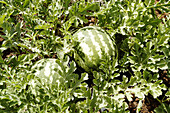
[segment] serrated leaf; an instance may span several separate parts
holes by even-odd
[[[148,71],[144,70],[143,75],[144,79],[146,79],[146,80],[151,77],[151,75]],[[149,78],[149,76],[150,76],[150,77]]]
[[[45,23],[47,24],[41,25],[36,25],[34,29],[42,29],[46,30],[54,26],[55,25],[49,24]]]
[[[133,86],[137,79],[136,77],[131,76],[130,82],[128,84],[131,86]]]
[[[80,13],[84,14],[88,14],[87,15],[92,13],[86,11],[98,11],[100,7],[99,6],[97,3],[89,4],[88,2],[88,5],[84,8],[80,9]]]
[[[0,63],[4,63],[4,61],[1,55],[0,56]]]
[[[0,3],[7,5],[9,5],[4,1],[0,1]]]
[[[162,103],[161,105],[160,105],[156,108],[153,110],[157,113],[169,113],[170,109],[170,105]]]
[[[0,25],[2,25],[6,16],[6,14],[2,15],[0,17]],[[1,2],[1,1],[0,0],[0,2]]]
[[[160,38],[158,44],[159,45],[163,44],[165,41],[166,39],[167,41],[167,37],[163,36],[164,37],[158,37]]]
[[[164,55],[168,58],[170,55],[169,49],[167,48],[163,48]]]

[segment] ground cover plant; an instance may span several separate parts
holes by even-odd
[[[0,112],[5,113],[11,112],[28,113],[40,112],[59,113],[111,113],[147,113],[169,113],[170,109],[170,81],[169,70],[170,66],[169,57],[169,38],[170,24],[169,17],[170,2],[167,0],[108,0],[104,1],[100,0],[1,0],[0,3]],[[82,41],[75,41],[75,38],[79,36],[75,35],[81,29],[88,26],[97,27],[106,33],[105,35],[97,31],[90,33],[89,31],[83,35],[86,39],[85,35],[93,37],[93,42],[97,42],[98,38],[102,38],[100,35],[108,37],[113,41],[113,47],[107,48],[114,51],[112,58],[111,55],[106,53],[107,49],[103,47],[102,42],[98,45],[93,45],[87,44],[89,48],[93,48],[91,54],[92,62],[95,65],[101,55],[101,59],[97,66],[92,66],[90,62],[83,58],[88,58],[88,52],[82,51],[83,47]],[[99,56],[95,56],[95,49],[101,51]],[[88,70],[82,66],[83,62],[86,66],[91,66]],[[99,50],[95,47],[103,48]],[[78,61],[82,59],[82,62]]]

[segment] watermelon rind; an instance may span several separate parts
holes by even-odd
[[[32,68],[33,71],[34,69],[34,75],[40,78],[42,83],[55,84],[57,79],[61,76],[59,75],[58,71],[62,69],[61,68],[58,64],[57,62],[56,64],[56,59],[49,58],[47,59],[42,59],[36,62]]]
[[[86,71],[89,72],[94,69],[98,69],[99,68],[101,61],[107,60],[105,59],[108,58],[108,60],[110,60],[115,59],[116,53],[116,51],[115,42],[107,32],[99,27],[93,26],[88,26],[83,28],[82,28],[77,31],[73,36],[73,42],[77,42],[78,44],[78,46],[76,44],[75,51],[74,58],[77,64],[81,67]],[[107,55],[107,58],[106,56],[104,55]]]

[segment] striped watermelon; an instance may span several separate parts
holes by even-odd
[[[113,57],[117,56],[115,55],[116,53],[115,44],[114,40],[111,40],[111,38],[109,34],[104,31],[104,30],[99,27],[91,26],[86,27],[82,28],[76,32],[73,36],[73,41],[80,43],[74,48],[76,48],[76,52],[75,53],[74,58],[78,65],[84,69],[84,70],[88,72],[92,70],[90,69],[98,69],[102,60],[105,59],[107,59],[106,58],[105,54],[111,61],[111,58],[116,59]]]
[[[42,82],[45,83],[53,84],[57,82],[55,81],[60,78],[60,76],[58,72],[58,71],[62,69],[61,68],[58,64],[57,62],[56,64],[56,59],[49,58],[47,59],[42,59],[37,62],[36,63],[32,68],[32,70],[37,71],[34,73],[37,77],[41,78]]]

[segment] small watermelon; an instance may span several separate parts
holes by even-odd
[[[34,74],[41,79],[43,83],[47,83],[52,84],[56,83],[56,80],[59,79],[60,75],[59,75],[58,71],[62,69],[61,68],[58,64],[57,62],[56,64],[56,59],[49,58],[47,59],[42,59],[36,62],[34,66],[33,65],[32,70],[36,71],[35,72]]]
[[[99,27],[93,26],[89,26],[79,29],[73,36],[73,42],[76,42],[75,51],[76,49],[75,53],[74,58],[77,64],[81,67],[86,71],[88,72],[92,70],[90,69],[98,69],[100,65],[101,61],[102,61],[107,58],[109,58],[109,60],[114,59],[112,60],[116,60],[115,55],[116,57],[116,49],[115,42],[107,32]],[[107,56],[107,57],[105,56],[106,54]],[[76,44],[77,43],[78,41],[78,44]]]

